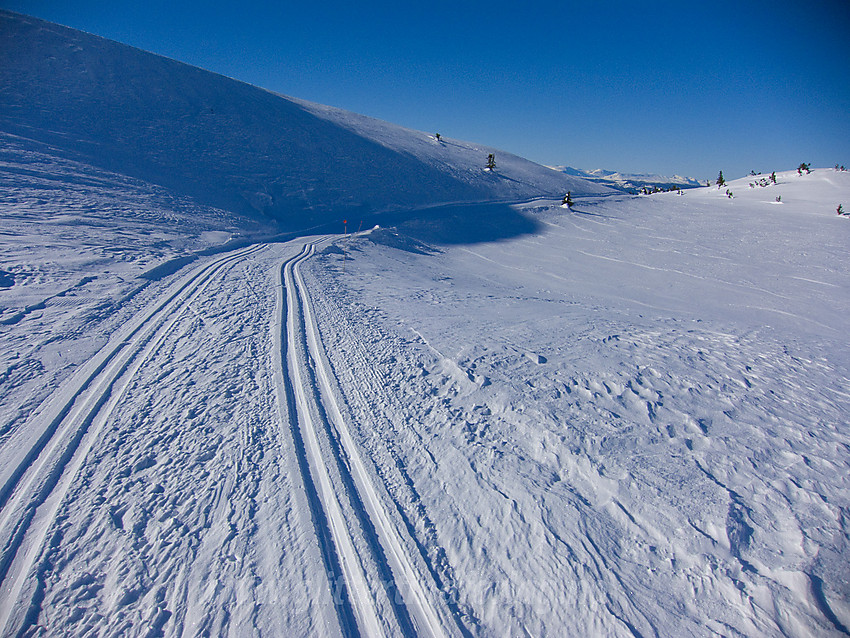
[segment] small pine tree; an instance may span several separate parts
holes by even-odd
[[[839,204],[839,205],[836,210],[838,215],[844,215],[845,213],[843,209],[843,205]]]
[[[716,181],[716,185],[719,187],[725,186],[726,183],[723,175],[722,170],[721,170]]]
[[[496,166],[495,160],[495,156],[493,153],[489,153],[487,159],[486,168],[491,171],[495,170]]]

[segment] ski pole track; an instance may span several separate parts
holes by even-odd
[[[282,287],[287,299],[287,356],[298,412],[298,424],[307,448],[310,470],[318,484],[322,508],[326,513],[333,541],[360,630],[369,636],[378,631],[376,600],[370,594],[367,564],[385,574],[395,587],[396,603],[394,607],[399,632],[429,636],[441,636],[455,633],[433,601],[437,587],[432,583],[426,583],[412,561],[398,528],[393,523],[370,477],[335,396],[332,374],[324,352],[309,296],[298,266],[315,253],[315,244],[310,244],[298,257],[287,262],[281,268]],[[345,523],[342,502],[350,505],[361,521],[370,557],[358,555],[350,529]],[[319,439],[323,429],[329,439],[331,459],[324,458]],[[334,490],[330,468],[338,468],[343,484],[341,493]],[[308,390],[316,411],[311,412],[308,402]]]
[[[219,273],[232,264],[264,248],[252,246],[224,256],[196,269],[175,284],[155,303],[137,316],[55,394],[55,398],[31,419],[29,428],[41,433],[17,464],[6,463],[3,487],[0,491],[0,538],[6,539],[0,549],[0,578],[2,582],[0,601],[0,631],[6,632],[13,617],[30,606],[26,601],[20,601],[27,580],[65,496],[104,424],[127,390],[135,374],[158,349],[186,309],[200,296]]]

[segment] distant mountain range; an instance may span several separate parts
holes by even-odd
[[[669,189],[678,187],[682,189],[699,187],[705,185],[693,178],[676,175],[671,177],[651,174],[632,174],[602,169],[588,170],[579,169],[567,166],[555,166],[551,168],[570,176],[578,177],[625,192],[636,192],[644,188],[651,188]]]

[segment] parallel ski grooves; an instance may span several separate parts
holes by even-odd
[[[279,323],[274,333],[273,356],[281,424],[288,422],[294,445],[296,457],[326,573],[333,580],[329,582],[341,629],[345,635],[354,637],[359,635],[353,608],[338,556],[335,551],[331,528],[318,491],[311,474],[307,449],[298,423],[296,399],[288,367],[290,349],[288,330],[291,320],[288,316],[289,294],[285,284],[285,270],[291,261],[302,258],[308,254],[309,248],[305,245],[301,253],[281,265],[278,271],[276,310],[275,317]]]
[[[306,287],[298,269],[299,264],[314,253],[314,245],[283,267],[283,282],[287,290],[287,331],[289,346],[287,353],[296,395],[300,423],[310,450],[311,467],[322,490],[322,495],[347,584],[354,599],[355,611],[364,633],[371,634],[378,630],[371,617],[376,614],[374,601],[368,594],[368,583],[362,570],[362,557],[358,556],[343,519],[339,501],[330,481],[327,463],[322,457],[305,390],[311,388],[316,408],[334,447],[335,459],[355,510],[362,520],[365,534],[372,536],[370,544],[379,571],[385,576],[390,576],[403,600],[394,605],[400,629],[405,633],[413,632],[426,636],[444,636],[447,632],[443,616],[435,606],[432,597],[412,563],[397,529],[390,519],[368,473],[335,398]],[[299,337],[306,350],[304,362],[298,362],[296,344]],[[296,335],[299,322],[303,327],[302,334]],[[388,592],[392,600],[395,592]]]
[[[298,422],[304,441],[310,468],[310,475],[317,486],[335,548],[350,601],[361,633],[368,636],[384,636],[383,629],[367,577],[351,536],[337,495],[334,489],[328,469],[322,455],[307,393],[308,384],[296,350],[299,334],[303,335],[298,317],[303,308],[299,308],[299,297],[293,275],[295,264],[313,254],[314,246],[309,244],[297,258],[289,261],[283,266],[283,282],[289,292],[286,296],[287,304],[286,324],[287,342],[287,361],[296,404]]]
[[[162,298],[137,316],[56,393],[55,398],[20,431],[36,431],[35,440],[18,463],[7,461],[3,466],[6,470],[0,495],[3,509],[0,515],[0,538],[6,539],[0,549],[0,577],[3,595],[0,599],[0,633],[6,633],[26,581],[68,489],[107,419],[126,391],[132,378],[150,356],[154,354],[189,304],[203,292],[217,273],[230,264],[260,250],[262,246],[253,246],[221,257],[189,274],[172,287]],[[15,450],[7,443],[6,450]]]

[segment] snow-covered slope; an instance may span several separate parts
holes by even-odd
[[[850,172],[777,173],[777,184],[751,187],[749,178],[677,195],[583,197],[568,211],[557,198],[511,206],[493,201],[518,192],[487,190],[488,203],[449,204],[457,194],[477,198],[493,176],[464,170],[481,149],[271,94],[87,36],[6,14],[1,44],[5,60],[0,178],[0,634],[123,636],[667,636],[836,637],[850,634],[850,349],[847,344],[849,217]],[[267,231],[253,213],[271,202],[249,170],[290,169],[318,199],[301,205],[306,216],[349,206],[331,186],[347,168],[338,151],[361,151],[344,181],[376,162],[374,209],[393,208],[394,227],[247,244],[244,235]],[[543,184],[548,173],[497,153],[497,162],[524,184]],[[291,165],[262,152],[238,159],[242,135],[261,152],[284,149],[310,166]],[[208,116],[225,113],[225,121],[209,126],[186,110],[208,102],[223,90]],[[382,175],[390,158],[404,158],[395,199]],[[118,92],[100,106],[69,80]],[[445,189],[428,199],[416,182],[427,173]],[[262,137],[264,121],[292,134],[287,142]],[[46,89],[20,74],[36,58]],[[332,152],[309,150],[304,139],[337,145]],[[193,174],[215,194],[189,192]],[[127,64],[128,89],[108,56]],[[507,230],[480,232],[483,218]],[[54,53],[26,45],[48,40]]]
[[[850,217],[835,215],[836,206],[850,202],[850,173],[817,168],[812,174],[778,173],[775,186],[751,188],[745,178],[717,187],[640,197],[586,198],[568,212],[557,199],[517,207],[536,222],[536,232],[478,245],[427,244],[430,234],[414,218],[395,228],[258,245],[199,258],[180,271],[138,285],[139,245],[165,251],[199,219],[225,230],[234,221],[127,178],[29,154],[36,177],[9,178],[0,205],[4,226],[0,299],[0,631],[12,635],[347,635],[842,636],[850,632],[850,538],[846,521],[850,503],[850,352],[845,335],[850,293],[844,265],[850,244]],[[57,271],[74,283],[51,294]],[[69,216],[85,223],[73,234]]]
[[[165,187],[200,203],[239,213],[261,213],[292,229],[345,216],[349,210],[360,214],[452,202],[520,200],[543,195],[558,196],[571,189],[575,195],[602,192],[600,187],[491,148],[445,139],[440,142],[426,134],[286,97],[107,40],[31,18],[0,11],[0,130],[41,145],[35,148]],[[488,153],[496,154],[497,170],[484,171]]]
[[[777,173],[779,184],[750,190],[747,179],[730,182],[733,199],[717,188],[581,202],[570,213],[554,202],[523,207],[544,229],[511,241],[432,251],[401,234],[384,231],[350,242],[345,278],[339,277],[342,255],[330,251],[310,266],[329,352],[359,423],[363,445],[385,470],[398,501],[416,501],[430,519],[434,562],[453,569],[447,577],[473,632],[485,635],[646,636],[843,636],[850,631],[850,536],[846,522],[850,498],[850,349],[847,338],[850,291],[845,265],[850,249],[850,218],[836,215],[836,206],[850,199],[850,173],[821,168],[808,175]],[[363,383],[365,367],[379,382]]]

